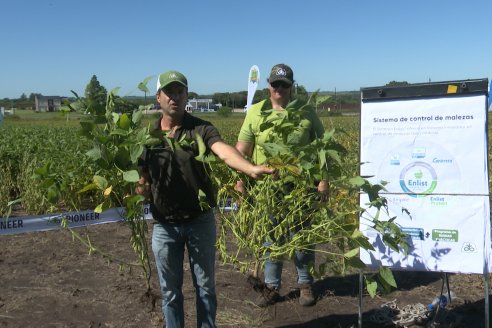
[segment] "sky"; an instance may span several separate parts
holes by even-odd
[[[133,0],[4,0],[0,4],[0,98],[18,98],[23,94],[39,93],[51,96],[72,96],[71,89],[82,96],[93,74],[108,91],[118,87],[120,96],[144,96],[136,85],[151,76],[148,87],[154,94],[157,76],[167,70],[178,70],[187,76],[190,91],[203,95],[246,90],[249,70],[252,65],[258,65],[260,72],[259,89],[266,88],[269,70],[277,63],[285,63],[292,67],[295,81],[310,91],[353,91],[365,87],[381,86],[391,81],[418,83],[486,78],[492,78],[492,0],[337,0],[263,0],[177,0],[173,1]]]

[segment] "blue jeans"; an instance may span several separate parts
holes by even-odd
[[[163,298],[162,306],[167,328],[184,328],[184,316],[182,286],[183,282],[183,271],[184,251],[186,246],[189,256],[190,269],[196,294],[197,327],[215,327],[217,301],[215,287],[215,256],[216,230],[214,212],[211,210],[187,223],[162,224],[157,222],[153,227],[152,248],[155,258]]]
[[[298,284],[313,284],[313,278],[309,271],[309,267],[314,265],[315,256],[314,254],[314,250],[310,250],[306,251],[295,251],[294,263],[297,269],[298,281],[297,279]],[[264,276],[265,274],[265,283],[268,287],[276,289],[280,289],[281,285],[281,280],[283,265],[283,260],[272,260],[268,259],[265,263]]]

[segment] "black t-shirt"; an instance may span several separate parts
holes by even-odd
[[[165,140],[160,144],[146,148],[139,161],[139,171],[148,173],[150,177],[152,199],[150,207],[154,219],[161,222],[179,222],[188,221],[196,217],[208,209],[200,206],[199,195],[200,189],[205,195],[204,201],[211,207],[215,207],[217,202],[215,189],[207,171],[207,164],[195,159],[199,153],[198,144],[194,135],[200,135],[206,146],[206,153],[211,153],[210,147],[216,142],[222,140],[218,130],[209,122],[185,113],[182,125],[176,129],[173,139],[177,141],[185,137],[185,142],[181,142],[174,150]],[[154,130],[160,130],[160,118],[154,123]]]

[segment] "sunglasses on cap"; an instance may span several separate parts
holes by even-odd
[[[269,84],[273,87],[272,88],[278,89],[277,88],[281,87],[285,89],[292,87],[290,86],[292,85],[282,81],[276,81]]]

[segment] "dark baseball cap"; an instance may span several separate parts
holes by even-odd
[[[174,82],[176,82],[184,86],[184,87],[188,87],[186,77],[181,73],[177,71],[167,71],[167,72],[160,74],[157,80],[157,91],[158,91],[163,88]]]
[[[278,64],[272,67],[268,81],[270,84],[277,81],[281,81],[290,84],[288,85],[292,85],[294,81],[293,76],[293,72],[291,68],[287,65],[283,64]]]

